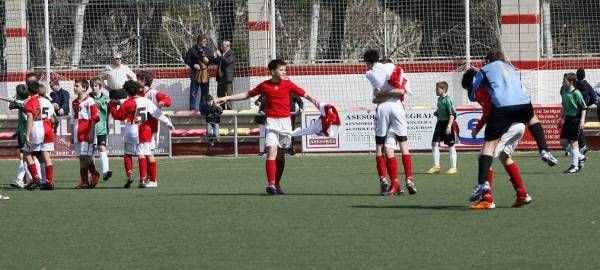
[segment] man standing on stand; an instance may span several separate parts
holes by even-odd
[[[236,57],[235,53],[231,48],[231,42],[228,40],[223,40],[222,45],[222,51],[218,50],[215,51],[216,56],[216,60],[218,64],[217,83],[218,81],[217,92],[217,96],[220,97],[233,95],[233,83],[235,67],[235,61]],[[230,101],[222,105],[222,108],[226,110],[228,109],[232,109]]]
[[[206,36],[201,34],[197,38],[197,44],[189,49],[186,54],[185,63],[191,68],[191,74],[189,108],[191,110],[198,111],[198,89],[200,89],[200,104],[204,104],[209,93],[209,76],[208,67],[214,60],[215,53],[211,49],[207,47],[208,41]]]
[[[116,51],[113,56],[113,64],[107,65],[100,75],[102,79],[106,80],[106,87],[109,92],[109,98],[113,100],[117,100],[124,99],[128,97],[123,88],[124,83],[130,80],[137,81],[136,74],[126,65],[122,64],[122,55]]]

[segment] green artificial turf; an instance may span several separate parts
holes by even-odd
[[[264,159],[260,157],[159,159],[159,189],[124,189],[123,165],[120,159],[110,160],[115,177],[92,190],[74,190],[79,174],[77,160],[55,161],[56,191],[26,191],[9,189],[7,184],[14,176],[16,161],[0,161],[0,178],[4,184],[2,194],[10,196],[12,200],[0,202],[2,232],[0,236],[0,269],[477,269],[596,269],[600,264],[600,207],[598,203],[600,166],[595,165],[600,155],[592,153],[583,172],[576,175],[562,174],[570,159],[561,157],[559,166],[548,168],[534,153],[518,153],[515,158],[520,166],[524,181],[534,202],[520,209],[511,209],[514,195],[506,173],[496,160],[495,194],[497,209],[490,211],[469,211],[467,198],[476,180],[477,162],[475,154],[460,154],[458,175],[427,175],[423,173],[431,166],[431,156],[427,154],[412,155],[418,194],[393,197],[377,196],[379,188],[373,156],[288,156],[283,183],[287,196],[264,196]],[[448,164],[448,155],[442,155],[442,165]]]

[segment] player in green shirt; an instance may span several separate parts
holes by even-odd
[[[106,181],[112,176],[112,172],[109,167],[109,161],[107,153],[108,118],[109,110],[108,103],[110,98],[102,93],[103,85],[103,80],[98,77],[95,77],[90,80],[90,84],[92,87],[92,92],[90,95],[94,100],[96,104],[100,117],[100,121],[95,124],[95,130],[97,138],[97,142],[98,150],[102,164],[102,168],[103,180]]]
[[[454,145],[456,141],[456,135],[453,127],[455,122],[456,115],[456,111],[453,105],[452,99],[448,95],[448,83],[444,81],[436,82],[436,95],[438,96],[437,105],[437,111],[433,114],[437,117],[437,121],[432,140],[432,153],[434,166],[427,171],[428,174],[433,174],[441,172],[440,159],[440,152],[439,148],[441,141],[449,147],[450,158],[451,162],[450,169],[445,173],[450,174],[457,174],[457,153]]]
[[[16,86],[16,94],[15,98],[5,97],[0,96],[0,100],[10,102],[10,109],[18,109],[18,123],[16,137],[17,137],[19,153],[19,164],[16,175],[16,179],[11,182],[10,185],[16,188],[23,188],[25,185],[25,175],[30,179],[32,179],[26,168],[26,164],[23,158],[23,154],[21,150],[25,143],[26,126],[27,122],[27,116],[23,111],[25,102],[28,100],[29,94],[27,90],[27,86],[25,84],[21,84]]]
[[[562,104],[563,108],[559,125],[561,129],[560,142],[565,150],[570,145],[570,153],[572,158],[572,162],[569,168],[563,172],[567,173],[577,173],[583,166],[583,164],[587,158],[580,153],[578,141],[579,135],[582,131],[585,123],[586,112],[587,106],[580,91],[575,88],[575,83],[577,78],[575,73],[569,73],[564,76],[563,83],[564,88],[561,91]]]

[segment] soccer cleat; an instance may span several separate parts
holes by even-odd
[[[132,177],[128,177],[126,184],[125,183],[124,188],[130,188],[133,182],[134,181]]]
[[[547,163],[551,167],[556,165],[558,164],[558,160],[549,152],[547,151],[543,151],[541,155],[541,159],[542,161]]]
[[[268,186],[267,185],[266,190],[265,188],[267,194],[273,195],[277,195],[277,190],[275,186],[270,186],[272,185]]]
[[[89,188],[95,188],[98,183],[100,175],[100,174],[96,172],[95,174],[92,174],[91,179],[91,181],[88,187]]]
[[[112,176],[112,171],[110,170],[106,171],[108,172],[103,173],[103,181],[108,181],[110,177],[111,178]]]
[[[10,182],[10,186],[11,186],[18,189],[23,189],[25,186],[25,184],[23,180],[21,179],[16,179]]]
[[[469,209],[476,210],[482,210],[495,209],[495,204],[492,200],[492,202],[488,202],[484,200],[481,201],[475,204],[469,206]]]
[[[40,180],[38,179],[36,180],[34,180],[28,183],[24,186],[25,189],[30,190],[34,190],[40,186]]]
[[[140,181],[138,187],[139,188],[146,188],[147,186],[148,179],[147,181],[147,179],[143,179],[141,180]]]
[[[491,190],[491,189],[487,180],[484,184],[480,184],[476,185],[473,191],[470,195],[469,197],[469,201],[474,202],[481,200],[482,196]]]
[[[405,181],[406,186],[409,193],[409,194],[413,195],[417,193],[417,190],[416,185],[413,180],[412,178],[406,178]]]
[[[9,200],[10,198],[10,197],[2,195],[0,195],[0,201],[3,200]]]
[[[580,149],[580,153],[585,156],[588,152],[589,150],[587,146],[588,145],[581,147]]]
[[[458,173],[458,172],[457,168],[450,168],[447,172],[446,170],[446,174],[454,174]]]
[[[382,177],[379,181],[380,181],[380,195],[385,196],[387,192],[390,188],[390,182],[386,177]]]
[[[75,189],[87,189],[88,187],[88,183],[83,181],[80,181],[79,185],[76,186]]]
[[[587,162],[587,156],[584,155],[581,157],[580,158],[578,163],[579,169],[580,171],[585,165],[586,160]]]
[[[158,183],[155,181],[146,181],[145,183],[145,187],[148,188],[156,188],[158,187]]]
[[[435,166],[431,168],[425,173],[430,174],[436,174],[441,172],[441,167],[439,166]]]
[[[385,193],[386,196],[393,196],[402,195],[404,192],[404,190],[398,187],[394,187],[392,186],[390,190]]]
[[[280,187],[277,183],[275,186],[276,187],[276,191],[277,195],[285,195],[285,193],[281,187],[281,185]]]
[[[566,173],[577,173],[579,171],[579,167],[574,165],[571,165],[568,169],[563,172]]]
[[[54,190],[54,184],[52,183],[45,183],[40,185],[40,190]]]
[[[287,151],[288,155],[293,156],[296,154],[295,149],[292,145],[291,147],[287,149]]]
[[[515,201],[512,206],[514,208],[519,208],[527,204],[530,204],[532,201],[532,197],[527,194],[526,195],[525,197],[517,197]]]

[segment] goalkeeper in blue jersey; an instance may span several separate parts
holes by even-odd
[[[488,174],[490,168],[492,164],[494,151],[502,135],[507,132],[510,127],[513,123],[523,123],[529,126],[529,130],[537,142],[542,160],[552,166],[556,165],[557,161],[548,150],[542,126],[538,119],[534,113],[530,98],[525,91],[514,67],[507,62],[502,51],[498,49],[493,49],[486,56],[486,64],[475,76],[469,96],[470,101],[475,101],[475,95],[476,91],[480,91],[482,85],[486,85],[492,102],[493,106],[489,121],[486,127],[484,138],[485,142],[482,148],[482,153],[479,158],[478,183],[469,198],[472,201],[478,201],[482,195],[489,191]]]

